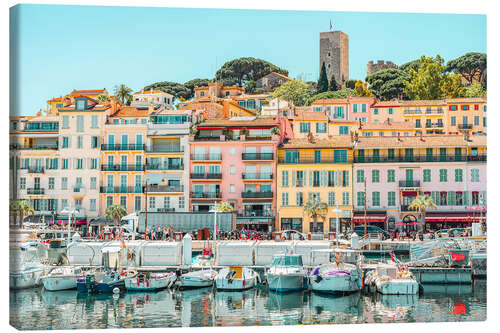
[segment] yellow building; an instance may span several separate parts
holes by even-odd
[[[441,134],[445,134],[446,125],[447,123],[446,102],[443,100],[415,100],[407,101],[401,100],[401,110],[404,120],[413,123],[417,131],[421,131],[424,135]]]
[[[414,136],[418,130],[415,127],[414,123],[409,121],[395,122],[387,120],[383,122],[376,122],[358,123],[358,127],[354,131],[361,136]]]
[[[353,143],[350,136],[336,136],[328,139],[293,139],[281,146],[278,150],[277,181],[277,201],[278,221],[277,230],[285,230],[292,229],[307,233],[313,231],[313,219],[304,212],[304,205],[309,199],[318,198],[328,206],[318,219],[318,232],[336,231],[337,216],[341,232],[350,224],[352,213],[352,151]]]
[[[448,134],[454,134],[467,131],[471,134],[482,133],[486,133],[487,109],[486,98],[459,98],[455,99],[445,99],[446,106],[445,109],[446,119],[444,132]]]
[[[329,134],[329,125],[328,127],[329,119],[324,111],[320,112],[296,111],[295,117],[293,121],[293,126],[294,138],[300,139],[301,138],[307,138],[309,132],[313,134],[316,138],[320,139],[324,139],[328,138]]]

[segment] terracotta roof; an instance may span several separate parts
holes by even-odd
[[[312,111],[312,107],[310,106],[297,106],[296,108],[295,106],[295,111],[298,112],[307,112]]]
[[[374,101],[377,99],[373,96],[367,96],[361,97],[353,96],[349,96],[348,98],[349,102],[354,101]]]
[[[282,74],[276,72],[272,72],[270,73],[269,73],[266,75],[260,78],[259,80],[271,74],[274,74],[279,76],[283,78],[288,80],[292,80],[292,78],[290,78]]]
[[[480,98],[459,98],[449,99],[445,99],[446,103],[485,103],[487,102],[487,98],[483,97],[478,97]]]
[[[97,89],[93,90],[74,90],[68,95],[76,96],[74,95],[91,94],[102,94],[107,91],[105,90],[107,89]]]
[[[149,109],[138,109],[137,107],[133,106],[123,106],[110,116],[110,118],[113,117],[145,117],[149,116],[150,112]]]
[[[416,125],[412,122],[390,122],[390,124],[386,121],[382,122],[367,122],[362,124],[362,129],[365,130],[414,130]]]
[[[266,98],[270,96],[270,94],[240,94],[242,95],[234,96],[228,96],[240,100],[238,99],[243,99],[260,98]]]
[[[307,112],[304,111],[300,112],[296,112],[295,121],[299,120],[300,121],[328,121],[329,119],[327,115],[323,112]]]
[[[314,138],[312,143],[306,138],[297,138],[289,140],[286,144],[283,144],[281,148],[285,149],[304,148],[353,148],[353,143],[349,135],[344,135],[340,136],[331,136],[327,139],[322,139]]]
[[[279,123],[277,119],[273,117],[261,117],[259,118],[249,117],[254,119],[242,120],[220,119],[209,119],[202,123],[198,125],[198,129],[203,129],[203,127],[214,126],[246,126],[250,127],[255,126],[277,126]]]
[[[443,106],[447,103],[443,100],[400,100],[401,106],[407,106],[405,107],[412,106]]]
[[[63,100],[62,97],[55,97],[51,99],[46,102],[59,102]]]
[[[379,148],[392,147],[396,148],[401,147],[407,148],[410,147],[414,148],[425,147],[467,147],[467,143],[464,139],[464,135],[436,135],[432,136],[423,136],[422,139],[418,136],[400,136],[398,141],[398,136],[374,136],[370,137],[360,136],[356,148]],[[486,146],[486,136],[473,135],[475,136],[470,136],[471,143],[470,141],[468,145],[473,147],[476,146]]]
[[[340,125],[338,124],[346,125],[344,124],[351,125],[355,125],[359,124],[359,121],[353,120],[352,120],[335,119],[330,121],[330,124],[335,125]]]
[[[400,107],[401,105],[400,101],[398,100],[394,100],[396,101],[377,101],[371,106],[372,108],[383,107]]]
[[[154,91],[148,90],[144,90],[146,91],[141,91],[134,93],[134,95],[145,94],[152,94],[161,93],[173,96],[173,95],[168,93],[161,90],[152,90]]]
[[[319,104],[348,104],[348,99],[346,98],[344,99],[320,99],[313,102],[312,101],[312,105]]]

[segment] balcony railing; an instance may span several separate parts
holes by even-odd
[[[146,170],[184,170],[184,164],[174,165],[156,164],[146,164]]]
[[[242,160],[273,160],[274,153],[242,153]]]
[[[219,192],[191,192],[190,194],[191,198],[200,199],[214,199],[221,198],[221,193]]]
[[[407,180],[403,180],[405,181],[399,181],[399,187],[420,187],[420,181],[418,180],[411,180],[413,181]]]
[[[101,171],[144,171],[144,165],[136,164],[129,164],[125,165],[119,164],[102,164],[101,167]]]
[[[273,198],[273,192],[271,191],[267,192],[242,192],[241,194],[242,198],[258,199],[261,198]]]
[[[196,154],[196,153],[191,155],[191,160],[199,161],[201,160],[220,161],[221,159],[221,154],[219,153],[208,153]]]
[[[45,168],[43,167],[29,167],[28,169],[28,173],[43,174],[45,172]]]
[[[443,123],[426,123],[426,126],[424,127],[429,128],[443,128]]]
[[[184,146],[177,145],[173,146],[157,146],[153,145],[153,146],[148,147],[147,151],[149,152],[158,153],[180,153],[184,152]]]
[[[478,161],[486,161],[486,155],[469,156],[459,155],[431,155],[421,154],[423,155],[403,156],[372,156],[358,157],[360,156],[354,158],[354,163],[402,163],[409,162],[407,163],[418,162],[455,162]]]
[[[242,175],[242,179],[249,180],[269,180],[273,179],[273,175],[269,173],[243,173]]]
[[[283,157],[278,158],[278,163],[283,164],[348,164],[352,163],[352,159],[350,158],[338,158],[336,159],[331,157],[329,158],[324,158],[318,159],[313,156],[307,157],[309,156],[303,156],[305,157],[301,157],[297,159],[287,159]]]
[[[59,123],[28,123],[24,129],[25,132],[51,132],[58,131],[59,127]]]
[[[183,192],[184,190],[184,186],[180,185],[176,186],[162,185],[151,185],[147,187],[148,194],[149,193],[159,193],[178,192]]]
[[[472,124],[458,124],[458,129],[465,130],[471,130],[473,126]]]
[[[220,173],[191,173],[190,175],[191,179],[220,179],[222,178],[222,174]]]
[[[58,145],[57,144],[37,145],[19,145],[13,144],[15,145],[10,145],[10,149],[13,150],[17,149],[20,150],[56,150],[58,149]]]
[[[239,218],[263,218],[274,219],[274,215],[271,213],[267,213],[266,211],[260,210],[254,210],[256,211],[246,212],[238,212],[236,217]]]
[[[28,188],[27,190],[27,194],[30,195],[44,195],[45,193],[45,189],[43,188]]]
[[[115,151],[134,150],[145,150],[145,144],[101,144],[101,150],[108,151]]]
[[[143,190],[142,186],[101,186],[100,189],[100,193],[141,193],[144,191]]]
[[[82,186],[78,185],[78,186],[73,187],[73,193],[76,194],[84,194],[85,190],[86,189]]]

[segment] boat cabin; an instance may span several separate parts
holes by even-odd
[[[271,265],[274,266],[282,267],[297,266],[301,267],[303,266],[302,255],[296,254],[283,254],[279,255],[274,255],[273,257],[273,261]]]

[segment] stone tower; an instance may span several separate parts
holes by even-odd
[[[344,86],[345,81],[349,79],[349,40],[348,35],[341,31],[320,32],[320,56],[319,67],[320,73],[323,62],[325,63],[328,81],[330,81],[333,74],[338,85]]]

